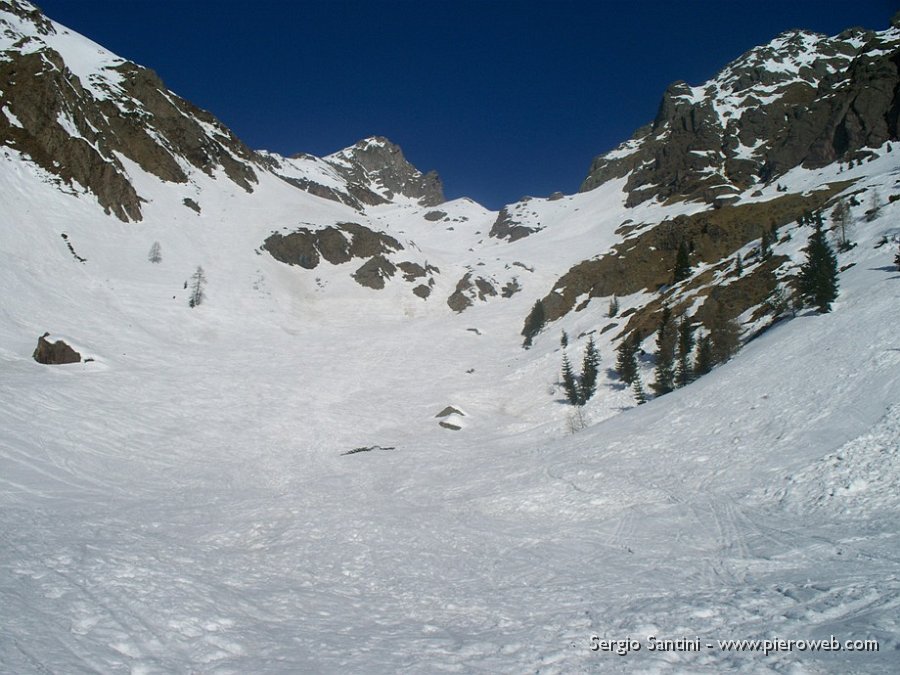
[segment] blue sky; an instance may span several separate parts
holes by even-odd
[[[409,160],[422,170],[438,170],[448,197],[469,196],[494,209],[525,195],[545,196],[556,190],[576,192],[594,156],[612,148],[654,117],[665,86],[679,78],[698,85],[743,52],[792,27],[833,34],[854,25],[883,30],[897,7],[887,0],[714,2],[610,2],[494,0],[445,2],[434,1],[268,0],[37,0],[46,14],[124,57],[156,70],[171,90],[216,115],[250,146],[289,155],[300,151],[324,156],[369,135],[384,135],[400,145]]]

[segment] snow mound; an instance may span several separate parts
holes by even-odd
[[[787,508],[801,512],[829,510],[856,515],[863,515],[880,511],[896,511],[900,506],[900,405],[892,405],[882,419],[868,432],[852,440],[804,470],[790,477],[788,485],[775,494]]]

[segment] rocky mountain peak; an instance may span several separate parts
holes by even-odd
[[[588,191],[613,178],[627,177],[628,205],[632,206],[653,198],[697,200],[711,203],[772,180],[796,166],[819,167],[834,161],[860,160],[871,149],[898,137],[897,90],[900,32],[895,28],[877,33],[856,28],[831,37],[803,30],[785,31],[765,45],[753,48],[726,66],[711,80],[697,87],[678,80],[665,90],[654,122],[637,130],[632,138],[610,152],[595,159],[581,190]]]
[[[345,178],[352,188],[351,192],[363,203],[372,204],[385,203],[392,200],[396,194],[418,200],[423,206],[434,206],[445,202],[441,180],[435,171],[423,173],[407,161],[400,147],[384,137],[373,136],[361,140],[352,146],[328,156],[324,159],[335,167]]]
[[[253,168],[254,154],[214,117],[168,91],[154,72],[118,57],[93,42],[50,21],[36,7],[20,0],[0,0],[0,82],[5,83],[0,98],[0,144],[10,146],[67,185],[79,184],[96,196],[103,209],[123,220],[141,220],[141,198],[130,181],[119,155],[137,163],[142,169],[166,181],[183,183],[190,179],[185,171],[191,166],[211,176],[218,170],[249,192],[257,179]]]

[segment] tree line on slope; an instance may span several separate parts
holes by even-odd
[[[654,356],[654,381],[649,385],[654,396],[661,396],[689,384],[731,358],[741,347],[741,328],[736,319],[727,317],[721,306],[703,333],[696,335],[699,326],[687,314],[675,319],[668,303],[664,303],[656,333],[656,348]],[[805,257],[795,281],[793,312],[805,306],[827,314],[838,293],[838,271],[837,258],[826,237],[821,212],[804,214],[798,221],[799,226],[812,226],[813,230],[804,249]],[[565,350],[568,345],[568,337],[564,331],[561,340],[563,354],[561,379],[568,403],[578,408],[583,407],[596,391],[600,359],[593,337],[589,338],[582,362],[580,375],[576,374]],[[636,330],[623,338],[617,349],[616,370],[621,381],[632,389],[638,405],[645,403],[649,397],[642,381],[638,358],[643,340]],[[530,346],[545,324],[542,303],[539,299],[533,307],[526,324],[526,347]],[[687,246],[683,241],[676,258],[673,280],[677,283],[690,269]],[[790,306],[779,286],[769,301],[770,307],[778,317]],[[761,259],[771,254],[772,243],[777,241],[777,230],[764,232],[758,251]],[[836,207],[835,220],[840,242],[848,243],[846,224],[841,222],[842,209]],[[607,316],[618,314],[618,298],[612,297]],[[900,251],[895,262],[900,266]]]

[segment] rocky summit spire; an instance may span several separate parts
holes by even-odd
[[[325,158],[331,164],[343,175],[355,197],[364,203],[371,204],[386,203],[400,195],[416,200],[424,206],[433,206],[445,202],[441,181],[436,172],[430,171],[424,174],[406,160],[400,147],[383,137],[374,136],[366,138],[347,148]]]
[[[834,37],[798,30],[784,32],[765,45],[752,49],[722,69],[715,78],[695,88],[682,81],[671,84],[664,94],[656,118],[617,148],[596,158],[580,190],[588,191],[613,178],[627,177],[628,205],[632,206],[653,198],[713,201],[725,199],[757,184],[768,183],[798,165],[813,169],[837,161],[861,161],[869,149],[900,137],[898,86],[900,79],[897,63],[900,58],[900,32],[896,16],[893,28],[879,32],[850,29]]]

